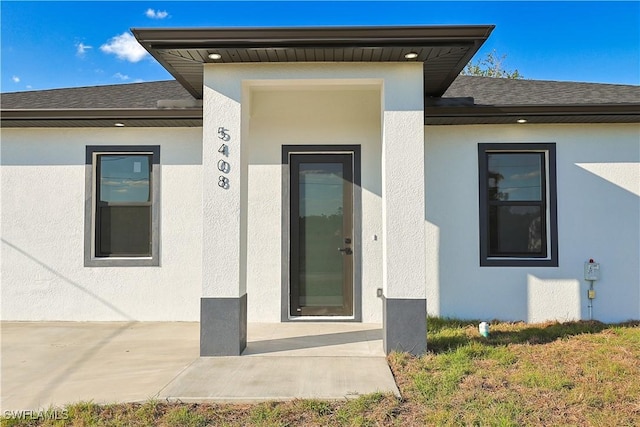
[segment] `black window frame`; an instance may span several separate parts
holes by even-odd
[[[521,267],[527,266],[548,267],[558,267],[557,192],[556,157],[556,143],[478,143],[479,198],[479,224],[480,266]],[[489,195],[489,176],[488,163],[489,155],[494,153],[501,154],[515,154],[540,153],[542,158],[541,165],[542,188],[541,195],[541,201],[512,201],[490,200]],[[512,253],[492,254],[490,247],[491,226],[489,213],[492,206],[541,206],[542,245],[544,249],[542,254]]]
[[[86,146],[85,172],[86,178],[85,189],[85,248],[84,252],[85,266],[89,267],[106,266],[159,266],[159,214],[160,146],[156,145],[142,146],[109,145],[95,146]],[[150,253],[140,254],[100,254],[98,248],[100,237],[100,208],[107,206],[150,206]],[[118,154],[148,156],[149,160],[149,185],[150,197],[148,202],[116,203],[100,202],[100,171],[99,160],[100,156]]]

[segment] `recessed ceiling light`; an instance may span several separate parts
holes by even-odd
[[[115,125],[113,126],[118,127],[125,127],[125,124],[120,122],[117,122],[113,124]]]
[[[221,58],[221,54],[217,53],[212,53],[207,56],[211,59],[214,60],[222,59]]]
[[[413,59],[417,58],[418,54],[414,52],[410,52],[408,53],[407,53],[403,56],[407,59]]]
[[[517,123],[522,124],[527,123],[527,119],[519,119],[518,118]]]

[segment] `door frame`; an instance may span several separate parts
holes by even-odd
[[[281,285],[281,322],[294,321],[343,321],[361,322],[362,316],[361,306],[362,296],[361,275],[362,257],[362,231],[361,223],[362,217],[361,186],[361,145],[330,145],[282,145],[282,207],[281,274],[282,278]],[[352,292],[353,316],[290,316],[290,235],[291,225],[290,220],[291,204],[290,156],[293,154],[352,154],[353,164],[353,241],[352,246],[353,252],[353,288]]]
[[[299,184],[302,180],[299,174],[304,164],[317,164],[328,163],[341,164],[343,169],[342,175],[345,182],[342,187],[343,213],[341,224],[341,234],[333,246],[334,256],[341,258],[342,268],[341,282],[342,294],[342,306],[305,306],[300,304],[301,284],[299,279],[300,269],[301,253],[290,249],[290,266],[289,295],[290,299],[289,312],[290,317],[319,316],[334,316],[349,317],[353,316],[353,273],[354,253],[352,249],[354,228],[353,223],[354,214],[353,209],[353,153],[291,153],[289,158],[290,162],[290,213],[294,213],[291,218],[299,215],[301,197]],[[290,248],[299,248],[302,241],[300,222],[293,220],[290,224]],[[349,247],[349,251],[341,254],[336,249]]]

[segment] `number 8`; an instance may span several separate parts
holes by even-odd
[[[227,189],[229,186],[229,180],[228,178],[223,176],[219,176],[218,186],[222,188]]]

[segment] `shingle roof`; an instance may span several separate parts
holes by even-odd
[[[599,104],[640,103],[640,86],[588,83],[511,79],[469,76],[459,76],[445,93],[443,97],[473,97],[476,105],[588,105]],[[157,101],[161,99],[195,99],[176,80],[126,84],[6,93],[1,93],[0,102],[3,110],[24,109],[103,109],[116,108],[136,109],[157,108]]]
[[[6,93],[2,93],[0,97],[0,105],[3,110],[27,109],[157,109],[157,101],[163,99],[194,99],[176,80],[165,81],[72,88]]]
[[[640,103],[640,86],[608,84],[512,79],[470,76],[458,76],[442,97],[473,97],[475,104],[484,105],[565,105]]]
[[[470,76],[458,76],[442,98],[425,98],[425,124],[453,124],[512,123],[514,116],[526,117],[530,123],[587,123],[618,122],[635,123],[640,122],[640,86],[550,81],[505,79]],[[177,80],[153,82],[9,93],[1,93],[2,127],[112,126],[115,119],[129,119],[126,126],[202,126],[202,108],[158,108],[158,100],[183,100],[197,102]]]

